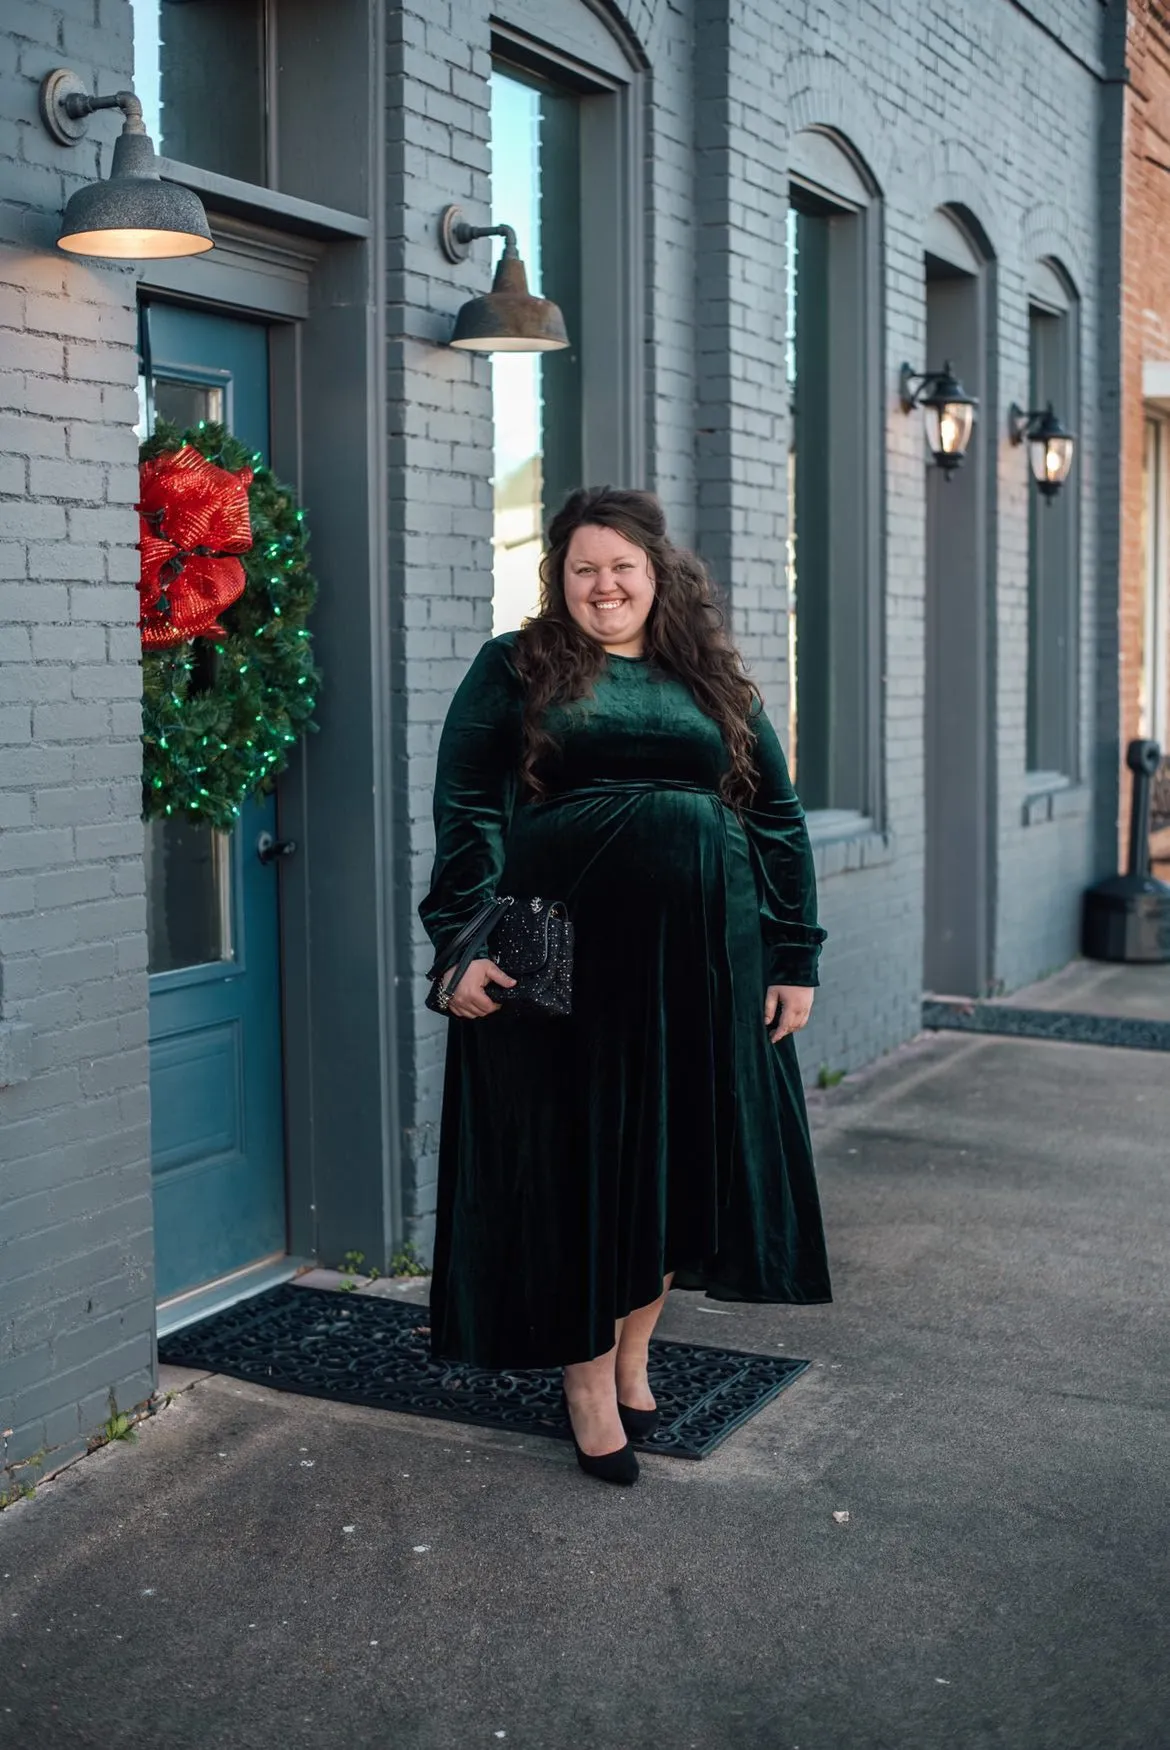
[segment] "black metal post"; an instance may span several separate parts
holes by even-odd
[[[1128,744],[1126,759],[1127,765],[1133,774],[1133,787],[1129,842],[1128,870],[1129,876],[1147,876],[1150,872],[1150,828],[1152,783],[1161,763],[1161,748],[1155,740],[1135,739]]]
[[[1127,873],[1107,877],[1085,890],[1082,921],[1082,951],[1087,957],[1106,961],[1136,963],[1170,963],[1170,886],[1152,877],[1150,870],[1151,789],[1162,760],[1158,742],[1137,738],[1127,746],[1126,765],[1134,775]]]

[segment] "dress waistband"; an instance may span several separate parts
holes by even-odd
[[[719,802],[723,799],[715,787],[685,780],[669,778],[613,778],[601,779],[548,791],[538,805],[546,805],[582,796],[595,795],[651,793],[661,791],[673,791],[710,796]]]

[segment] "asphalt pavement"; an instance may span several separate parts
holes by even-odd
[[[811,1357],[810,1371],[703,1463],[648,1457],[635,1489],[610,1489],[579,1474],[569,1445],[285,1395],[213,1375],[189,1384],[139,1434],[80,1461],[0,1516],[0,1746],[375,1747],[397,1750],[609,1750],[650,1743],[703,1750],[1170,1750],[1170,1341],[1170,1059],[1158,1053],[939,1033],[811,1100],[837,1300],[830,1308],[750,1307],[673,1294],[662,1334]]]

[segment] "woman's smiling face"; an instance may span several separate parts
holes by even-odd
[[[563,579],[566,608],[579,627],[607,649],[629,656],[642,655],[643,631],[654,600],[654,572],[647,552],[614,530],[600,525],[582,525],[573,532],[565,558]]]

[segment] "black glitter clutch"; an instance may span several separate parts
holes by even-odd
[[[427,975],[433,983],[424,1003],[434,1012],[447,1013],[451,995],[473,960],[488,956],[517,983],[512,988],[489,982],[484,986],[492,1001],[499,1003],[506,1013],[534,1016],[568,1016],[572,1007],[573,928],[564,902],[508,895],[495,897],[481,908]],[[452,970],[445,982],[440,977],[449,966]]]

